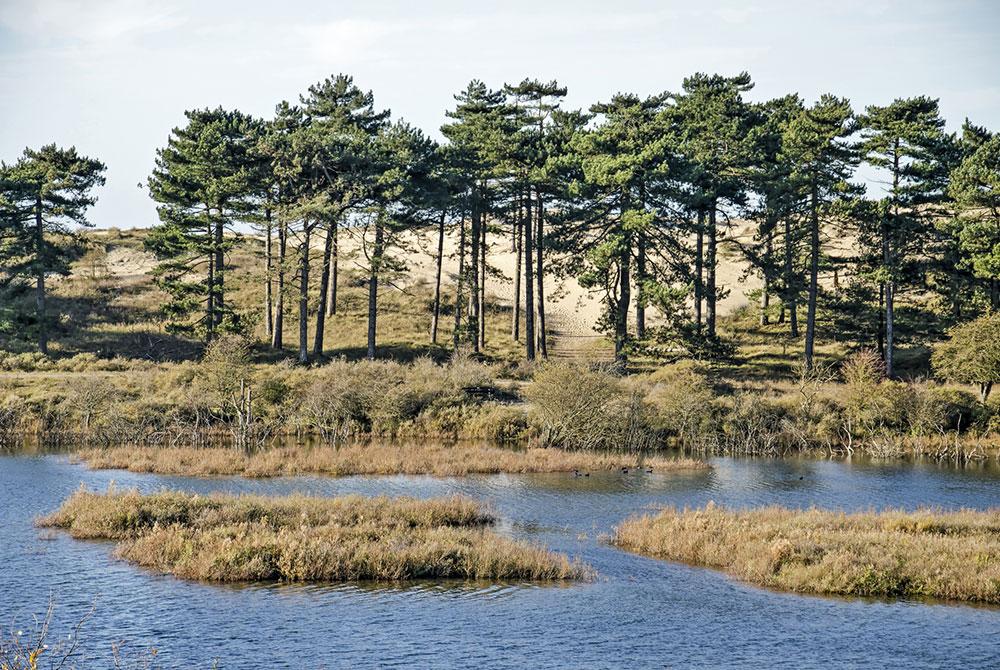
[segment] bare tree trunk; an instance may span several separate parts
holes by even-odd
[[[484,216],[481,220],[480,268],[479,303],[478,307],[479,319],[479,329],[478,336],[480,349],[485,348],[486,340],[485,336],[486,328],[486,280],[488,267],[487,264],[487,224]]]
[[[535,241],[537,270],[536,269],[537,292],[536,298],[538,314],[537,327],[538,345],[537,349],[542,358],[547,358],[547,336],[544,297],[544,261],[543,257],[544,245],[544,204],[541,191],[536,189],[538,206],[537,217],[537,233]]]
[[[765,241],[763,265],[763,280],[762,284],[760,325],[768,325],[769,321],[771,264],[773,252],[773,235],[775,222],[772,214],[769,211],[765,224],[766,228],[765,235]]]
[[[273,286],[272,245],[272,215],[270,207],[265,207],[265,305],[266,335],[269,342],[273,336],[274,325],[273,304]]]
[[[811,197],[810,226],[810,273],[808,294],[807,317],[805,341],[805,370],[811,370],[813,366],[818,286],[818,274],[820,247],[818,208],[819,208],[817,187],[814,182]]]
[[[218,221],[215,225],[215,231],[214,235],[215,243],[215,282],[216,288],[212,291],[215,298],[216,305],[215,312],[215,327],[221,326],[224,314],[224,276],[225,262],[223,245],[224,243],[224,231],[222,222]]]
[[[789,216],[784,219],[785,241],[785,281],[786,301],[789,314],[790,326],[790,333],[791,337],[795,338],[799,336],[797,315],[797,302],[794,281],[793,252],[794,242],[792,238],[791,220]]]
[[[463,298],[463,289],[465,270],[465,222],[464,211],[460,223],[459,248],[459,256],[458,271],[456,281],[456,291],[454,311],[454,315],[455,321],[453,335],[453,347],[457,352],[460,342],[461,322]]]
[[[329,290],[327,295],[326,308],[326,313],[328,317],[336,314],[337,308],[338,268],[339,249],[338,245],[339,219],[332,222],[329,233],[332,237],[331,251],[328,262],[329,270]]]
[[[48,355],[48,325],[46,305],[44,243],[44,225],[42,211],[42,197],[37,196],[35,206],[35,258],[36,290],[35,294],[36,308],[36,319],[38,323],[38,346],[41,354]]]
[[[310,239],[311,227],[308,222],[304,222],[303,229],[303,239],[300,249],[300,264],[299,273],[300,285],[299,308],[299,363],[305,363],[309,362],[308,341],[308,297],[310,250]]]
[[[382,217],[378,216],[376,220],[374,245],[371,263],[368,292],[368,321],[367,344],[367,356],[368,360],[374,360],[376,352],[377,317],[378,311],[377,307],[378,285],[384,250],[384,226]]]
[[[285,283],[285,273],[287,229],[284,223],[279,221],[278,227],[277,290],[275,309],[275,317],[271,343],[272,348],[280,350],[283,346],[283,326]]]
[[[512,322],[512,337],[516,343],[520,340],[521,285],[522,250],[523,238],[522,207],[519,195],[516,204],[515,225],[513,247],[515,268],[514,273]]]
[[[431,341],[433,345],[437,343],[439,321],[441,302],[441,285],[443,261],[443,250],[445,234],[445,226],[447,211],[443,209],[439,222],[435,279],[435,288],[433,304],[431,331]]]
[[[694,297],[695,321],[699,332],[701,331],[702,321],[703,279],[704,251],[704,211],[699,209],[697,216],[695,265]]]
[[[479,332],[481,315],[480,310],[480,262],[481,232],[482,220],[479,208],[478,193],[474,192],[472,197],[471,232],[472,241],[470,258],[471,264],[470,271],[471,277],[470,312],[468,322],[470,335],[473,345],[473,351],[478,354],[480,350],[480,343]]]
[[[525,200],[524,239],[525,302],[524,308],[525,318],[525,337],[526,359],[530,361],[536,360],[534,285],[532,252],[533,248],[533,241],[531,200],[529,191]]]
[[[630,235],[626,231],[619,259],[619,292],[617,308],[615,316],[615,358],[617,362],[623,365],[627,364],[627,354],[628,332],[627,323],[630,306],[630,289],[631,279],[630,274],[631,244]]]
[[[636,323],[636,337],[641,340],[645,338],[645,332],[646,328],[645,319],[645,292],[644,283],[646,279],[646,233],[643,231],[638,234],[637,277]]]
[[[716,201],[712,200],[708,216],[708,247],[706,257],[706,323],[708,336],[713,338],[716,334],[717,300],[716,275],[717,263],[717,248],[718,238],[716,220]]]
[[[325,321],[329,287],[330,287],[330,275],[332,254],[333,230],[336,224],[332,222],[327,229],[324,242],[324,248],[319,290],[319,299],[316,317],[316,327],[314,335],[313,356],[318,357],[322,356],[324,347]]]
[[[215,314],[215,300],[214,295],[216,255],[210,251],[208,255],[208,265],[206,289],[207,289],[206,302],[206,324],[207,339],[211,340],[214,336],[216,319]],[[212,234],[212,226],[209,222],[207,232],[210,237]]]
[[[885,282],[879,283],[879,296],[878,313],[879,317],[878,334],[878,351],[880,356],[884,361],[885,355],[885,314],[884,310],[885,298]]]

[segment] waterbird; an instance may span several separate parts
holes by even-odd
[[[653,468],[651,467],[647,467],[646,472],[648,474],[654,473],[653,472]]]

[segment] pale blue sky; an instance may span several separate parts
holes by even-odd
[[[678,89],[683,76],[697,71],[731,73],[748,69],[757,85],[750,98],[760,100],[796,90],[810,101],[826,91],[849,97],[857,108],[919,93],[937,97],[952,130],[966,117],[1000,131],[1000,1],[855,0],[766,2],[510,1],[505,2],[304,0],[217,2],[202,0],[0,0],[0,159],[13,161],[23,148],[50,142],[71,145],[108,163],[108,181],[90,218],[99,226],[146,226],[156,221],[154,206],[137,186],[151,172],[155,152],[188,108],[224,105],[267,117],[280,99],[294,100],[312,83],[339,71],[353,74],[361,87],[373,89],[377,103],[436,135],[454,93],[475,77],[495,87],[527,77],[558,80],[569,87],[568,106],[585,107],[620,90],[643,94]]]

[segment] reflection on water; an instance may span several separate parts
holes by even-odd
[[[51,593],[58,605],[57,626],[67,627],[96,601],[97,611],[87,625],[85,654],[105,658],[112,641],[126,639],[135,647],[155,644],[166,667],[209,667],[215,657],[223,668],[284,667],[763,667],[997,667],[1000,656],[1000,609],[951,604],[805,597],[746,586],[715,572],[631,555],[603,545],[599,539],[624,517],[666,506],[700,506],[710,501],[739,508],[772,504],[852,510],[889,507],[1000,508],[1000,475],[994,465],[976,465],[959,469],[939,464],[797,459],[713,459],[713,471],[676,474],[596,473],[585,479],[566,474],[476,476],[460,478],[407,477],[353,478],[300,477],[265,480],[171,477],[84,469],[58,454],[0,455],[0,610],[7,620],[43,611]],[[429,496],[460,494],[486,501],[500,516],[499,532],[581,558],[600,573],[593,582],[559,586],[454,582],[418,582],[399,584],[220,585],[186,582],[113,560],[109,542],[83,542],[31,527],[34,516],[50,511],[81,484],[103,490],[111,482],[149,492],[168,487],[202,493],[214,491],[333,496],[347,493]]]

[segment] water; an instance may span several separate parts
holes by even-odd
[[[605,546],[599,538],[625,517],[664,505],[699,506],[711,501],[737,507],[777,504],[851,510],[888,507],[1000,508],[1000,472],[989,467],[960,469],[935,465],[807,460],[715,459],[713,472],[675,475],[612,473],[576,479],[571,475],[343,478],[306,477],[263,480],[185,478],[87,470],[58,455],[0,457],[0,626],[44,611],[50,597],[57,603],[54,629],[64,632],[95,603],[97,608],[84,626],[81,667],[107,667],[111,642],[125,639],[133,649],[156,646],[162,667],[207,668],[217,659],[221,668],[458,667],[716,668],[721,667],[817,668],[1000,668],[1000,609],[949,603],[828,598],[784,594],[741,584],[718,572],[639,557]],[[458,493],[486,501],[501,515],[500,532],[582,558],[600,573],[595,582],[565,586],[498,585],[445,582],[398,585],[211,585],[158,575],[113,559],[111,543],[73,540],[62,533],[33,529],[32,518],[52,510],[81,484],[103,491],[112,480],[121,487],[284,494],[293,492],[329,496],[349,493],[432,496]]]

